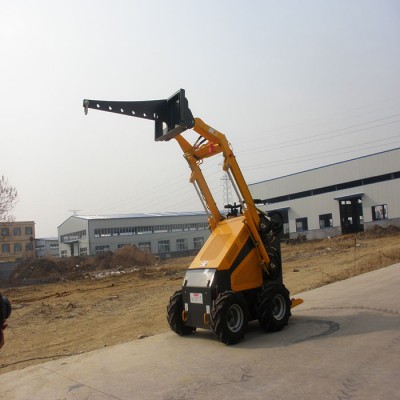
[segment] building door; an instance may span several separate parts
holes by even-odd
[[[358,232],[364,231],[363,215],[361,195],[356,197],[346,198],[339,200],[340,208],[341,229],[343,234],[353,233]]]
[[[77,242],[73,241],[73,242],[66,243],[69,245],[70,249],[70,256],[73,257],[79,254],[79,242]]]
[[[289,238],[289,224],[288,213],[288,209],[281,209],[283,210],[279,210],[283,220],[283,232],[282,237],[287,238]]]

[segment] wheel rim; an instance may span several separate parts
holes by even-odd
[[[243,324],[244,316],[244,314],[242,308],[237,304],[232,304],[228,310],[226,319],[227,321],[227,325],[230,331],[233,332],[238,332],[241,328]]]
[[[286,305],[284,297],[282,294],[278,294],[274,296],[272,303],[272,313],[274,317],[276,320],[280,320],[285,316],[286,310]]]

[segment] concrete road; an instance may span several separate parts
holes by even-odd
[[[159,335],[7,373],[0,376],[0,398],[10,400],[14,399],[67,400],[74,399],[107,400],[156,399],[169,400],[210,399],[275,399],[336,399],[340,400],[359,399],[400,399],[400,263],[389,267],[317,289],[303,294],[305,303],[294,309],[289,325],[281,332],[263,335],[256,323],[252,324],[243,342],[231,347],[218,343],[210,331],[200,331],[190,337],[179,337],[172,333]]]

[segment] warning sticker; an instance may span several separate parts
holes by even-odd
[[[190,302],[192,303],[199,304],[203,304],[203,297],[202,293],[190,293]]]

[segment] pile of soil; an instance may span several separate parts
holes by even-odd
[[[30,259],[24,260],[15,268],[10,277],[8,283],[12,285],[48,283],[71,280],[77,280],[86,279],[94,276],[93,271],[114,270],[118,270],[121,274],[126,269],[134,270],[138,267],[150,266],[154,266],[157,260],[155,256],[141,251],[134,246],[125,246],[113,253],[109,252],[93,257],[72,257],[59,259],[53,258]]]
[[[373,225],[373,226],[363,232],[359,233],[358,237],[361,238],[377,238],[381,237],[397,235],[400,234],[400,227],[393,225],[389,225],[389,226],[385,228],[379,225]]]

